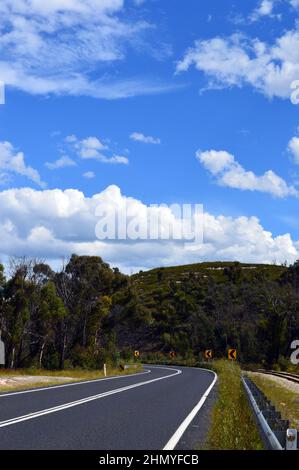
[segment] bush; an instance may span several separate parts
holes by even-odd
[[[281,371],[287,371],[290,365],[290,359],[280,355],[278,361],[278,365]]]

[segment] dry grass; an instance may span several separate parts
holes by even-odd
[[[103,371],[77,369],[58,371],[52,371],[36,369],[24,369],[14,370],[0,369],[0,392],[24,390],[26,389],[43,387],[76,381],[93,380],[99,379],[104,377]],[[123,371],[118,368],[111,368],[107,367],[107,376],[117,376],[130,375],[142,371],[142,366],[137,364],[136,368],[127,369]],[[1,379],[8,380],[8,384],[1,384]]]
[[[282,383],[275,380],[275,376],[273,379],[271,377],[263,376],[260,374],[249,373],[250,378],[254,381],[259,388],[264,392],[267,397],[280,412],[281,412],[283,419],[289,419],[291,427],[299,429],[299,394],[289,388],[286,380],[285,386]]]
[[[214,408],[212,416],[212,424],[208,438],[207,448],[215,450],[262,450],[263,446],[258,433],[241,379],[241,371],[237,364],[224,360],[214,361],[214,365],[218,374],[218,399]]]

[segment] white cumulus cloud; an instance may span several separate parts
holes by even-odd
[[[170,241],[148,240],[137,241],[121,240],[111,241],[97,239],[95,233],[96,225],[99,219],[95,214],[99,203],[108,213],[115,207],[121,211],[126,207],[129,220],[133,213],[143,217],[148,207],[142,201],[129,197],[125,197],[117,186],[110,186],[103,191],[88,198],[82,192],[72,189],[64,190],[36,190],[28,188],[12,189],[0,192],[0,235],[1,239],[0,254],[3,261],[12,255],[41,257],[55,266],[62,259],[73,253],[89,255],[99,255],[112,264],[120,266],[123,270],[150,268],[155,266],[181,264],[205,260],[234,260],[271,263],[294,262],[298,257],[297,244],[293,241],[288,233],[275,236],[264,228],[256,217],[236,217],[216,216],[208,213],[204,213],[204,243],[190,246],[175,240]],[[173,216],[167,208],[158,208],[164,228]]]
[[[232,188],[269,193],[273,196],[281,198],[289,196],[297,196],[298,198],[299,193],[293,186],[289,186],[281,177],[271,170],[266,171],[263,175],[257,175],[251,171],[246,171],[235,159],[233,155],[225,151],[221,151],[211,150],[202,152],[200,150],[195,154],[200,163],[215,177],[218,184]]]
[[[48,169],[53,170],[67,167],[76,166],[76,162],[69,157],[65,155],[64,155],[61,157],[53,162],[46,162],[45,164]]]
[[[92,171],[88,171],[83,174],[84,178],[91,179],[95,178],[95,173]]]
[[[137,132],[133,132],[130,136],[130,139],[137,142],[140,142],[148,144],[160,144],[161,142],[160,138],[149,136],[147,136],[142,133]]]
[[[272,16],[273,9],[274,5],[274,1],[272,0],[261,0],[259,4],[256,9],[255,9],[251,15],[251,20],[253,21],[257,21],[261,18],[267,16]]]
[[[254,39],[241,34],[235,34],[229,37],[216,37],[206,40],[196,40],[194,46],[187,50],[182,60],[177,63],[176,69],[177,73],[186,71],[192,66],[206,75],[209,80],[208,87],[213,88],[249,85],[268,97],[290,98],[292,82],[298,79],[299,75],[299,29],[285,31],[272,45],[258,39]]]
[[[288,149],[291,153],[292,154],[294,163],[299,164],[299,137],[294,136],[289,142],[288,145]]]
[[[3,140],[0,144],[0,182],[2,178],[5,182],[6,177],[12,174],[16,174],[21,175],[29,179],[41,187],[45,187],[46,185],[42,180],[37,170],[25,164],[25,157],[23,153],[16,151],[11,143]]]
[[[112,156],[107,156],[106,152],[110,151],[109,147],[96,137],[95,136],[91,136],[81,140],[74,135],[71,135],[66,137],[66,142],[71,145],[71,146],[80,158],[85,159],[93,159],[103,163],[114,164],[123,164],[127,165],[129,162],[128,158],[124,156],[112,154]]]

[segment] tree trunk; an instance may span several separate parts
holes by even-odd
[[[87,323],[87,315],[86,313],[84,319],[83,334],[83,342],[82,340],[83,344],[82,343],[83,347],[86,347],[86,343],[87,341],[86,337]]]
[[[39,356],[39,366],[41,370],[42,367],[42,361],[45,347],[46,343],[46,340],[44,340],[44,341],[41,348]]]
[[[65,329],[65,332],[63,334],[63,338],[61,350],[60,356],[59,367],[62,370],[64,367],[65,349],[66,349],[67,331],[67,329]]]
[[[14,366],[15,352],[15,348],[14,346],[12,350],[12,354],[10,367],[12,370]]]
[[[100,326],[99,326],[95,334],[94,341],[94,355],[99,347],[100,341],[100,334],[101,330]]]
[[[21,358],[23,350],[23,342],[24,344],[23,334],[22,336],[18,350],[17,356],[16,359],[16,366],[17,368],[21,366]]]

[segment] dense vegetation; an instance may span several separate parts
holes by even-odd
[[[53,272],[50,267],[41,262],[16,259],[11,262],[9,274],[5,280],[2,266],[0,270],[0,332],[6,346],[6,366],[11,368],[37,366],[51,369],[69,367],[99,368],[104,361],[116,364],[119,360],[131,358],[135,349],[140,350],[142,360],[165,357],[173,349],[182,360],[200,360],[202,351],[207,348],[213,349],[216,357],[224,356],[228,347],[238,348],[238,358],[243,362],[272,366],[278,362],[282,368],[288,363],[289,347],[292,340],[299,338],[299,262],[290,267],[267,265],[248,265],[237,263],[206,263],[170,268],[162,268],[140,273],[130,277],[110,268],[100,257],[73,256],[60,272]]]

